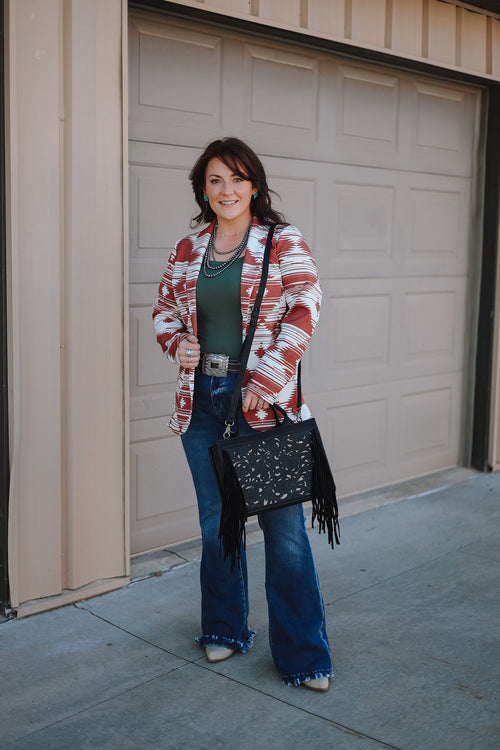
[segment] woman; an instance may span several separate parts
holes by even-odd
[[[231,563],[220,553],[218,537],[221,501],[207,449],[222,437],[238,368],[238,358],[259,284],[264,248],[270,223],[277,223],[273,240],[267,285],[243,383],[241,416],[238,426],[240,434],[275,426],[274,415],[268,404],[276,402],[297,420],[297,367],[319,317],[321,294],[315,262],[300,232],[273,209],[263,165],[250,147],[234,137],[210,142],[191,170],[190,179],[200,211],[194,221],[209,226],[178,241],[163,276],[153,314],[157,338],[168,359],[180,365],[171,429],[181,437],[196,489],[202,538],[201,582],[202,602],[202,635],[196,640],[205,647],[208,661],[217,662],[250,649],[255,633],[248,626],[248,591],[245,553],[242,549],[240,566],[231,574]],[[325,612],[304,521],[302,504],[263,513],[258,520],[264,535],[270,646],[275,665],[286,685],[304,685],[324,693],[333,674],[325,623]],[[301,416],[309,416],[304,404]]]

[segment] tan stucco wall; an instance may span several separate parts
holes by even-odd
[[[25,0],[7,3],[8,170],[7,177],[10,266],[11,386],[10,401],[12,473],[10,504],[9,564],[12,604],[23,615],[41,607],[70,600],[78,589],[78,597],[108,588],[123,584],[128,571],[128,519],[125,456],[126,436],[124,342],[124,269],[122,45],[123,0]]]
[[[457,70],[500,80],[500,16],[454,0],[177,0],[176,5],[205,9],[219,15],[243,18],[274,27],[293,30],[306,34],[352,45],[354,53],[357,47],[379,50],[394,56],[431,63],[447,69]]]

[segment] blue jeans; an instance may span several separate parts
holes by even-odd
[[[192,474],[197,496],[202,537],[202,554],[200,574],[202,601],[202,636],[196,640],[203,645],[220,645],[245,652],[251,647],[255,632],[249,629],[247,621],[249,612],[247,568],[244,550],[241,555],[241,564],[232,574],[229,558],[225,562],[218,539],[221,505],[220,496],[207,449],[223,436],[227,413],[237,374],[230,374],[224,378],[212,377],[196,372],[193,411],[189,428],[182,436],[182,443]],[[297,685],[307,680],[323,676],[333,677],[330,651],[325,624],[325,612],[309,541],[305,527],[303,510],[300,504],[260,514],[258,521],[264,535],[266,562],[266,592],[269,615],[269,640],[274,663],[285,684]],[[253,433],[240,412],[239,434]]]

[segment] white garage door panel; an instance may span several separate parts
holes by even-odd
[[[282,136],[306,138],[312,141],[316,140],[317,126],[318,78],[319,60],[314,57],[293,53],[270,47],[244,44],[245,62],[245,78],[247,85],[246,97],[248,114],[247,121],[260,126],[270,126],[270,135],[274,134],[271,128],[278,129]],[[270,98],[268,94],[270,81],[275,92],[287,92],[286,97],[281,93]]]
[[[394,382],[417,376],[462,372],[465,355],[465,342],[466,280],[462,278],[437,278],[428,279],[379,279],[331,281],[323,282],[323,298],[321,318],[310,346],[312,359],[310,386],[315,390],[347,388],[371,383]]]
[[[480,98],[476,90],[233,33],[141,14],[130,21],[130,221],[132,545],[135,552],[198,534],[194,493],[179,439],[167,431],[178,370],[164,359],[155,341],[151,321],[151,307],[164,266],[175,241],[189,231],[189,222],[196,209],[187,178],[201,148],[213,138],[233,133],[249,141],[261,155],[280,211],[301,228],[318,261],[324,294],[321,319],[304,360],[304,388],[309,406],[318,417],[333,465],[341,496],[454,465],[462,459],[468,321],[470,316],[471,234],[473,167]]]
[[[332,277],[370,275],[404,275],[467,274],[469,259],[470,181],[464,178],[447,177],[390,171],[332,166],[331,191],[331,230],[334,240],[333,251],[330,255],[330,273]]]
[[[179,440],[173,436],[132,443],[130,464],[131,472],[131,523],[133,530],[131,549],[132,554],[199,535],[194,491],[186,485],[186,476],[189,470],[185,460]]]
[[[133,16],[130,23],[130,136],[132,140],[202,146],[212,137],[232,132],[259,145],[259,152],[329,161],[450,174],[470,175],[477,100],[476,92],[468,89],[336,60],[332,57],[271,43],[253,43],[240,34],[206,32],[201,26],[188,28],[181,23],[149,21]]]
[[[299,227],[311,246],[315,246],[315,207],[317,199],[317,185],[315,180],[311,179],[288,176],[281,176],[266,165],[269,184],[274,192],[273,203],[278,211],[282,211]],[[287,164],[288,170],[291,165]]]
[[[417,374],[425,375],[431,372],[456,372],[462,370],[465,356],[465,323],[464,312],[466,308],[466,280],[451,278],[434,278],[430,279],[409,279],[401,295],[404,309],[404,326],[399,329],[402,334],[401,351],[402,367],[405,377]]]
[[[214,129],[220,124],[221,42],[219,37],[203,31],[194,31],[185,27],[133,18],[130,24],[129,52],[130,56],[130,90],[134,95],[130,99],[130,113],[132,121],[137,120],[144,122],[142,134],[152,139],[156,133],[161,133],[165,143],[166,130],[160,126],[167,122],[173,126],[188,127],[192,129]]]
[[[368,277],[409,275],[467,275],[469,266],[470,240],[471,180],[465,178],[325,163],[319,164],[313,161],[263,157],[271,184],[281,197],[276,203],[302,230],[313,247],[323,278]]]
[[[317,393],[308,392],[308,403],[318,420],[324,441],[330,454],[338,487],[344,495],[361,491],[422,474],[422,464],[428,472],[456,465],[456,457],[461,447],[461,424],[462,380],[461,373],[427,377],[403,382]]]
[[[338,68],[338,96],[337,131],[335,160],[339,162],[359,163],[434,173],[469,175],[471,170],[473,140],[477,101],[476,94],[464,88],[427,82],[408,76],[380,73],[368,68],[341,64]]]
[[[338,70],[339,81],[338,144],[348,151],[352,149],[358,153],[356,161],[360,160],[359,150],[365,153],[364,163],[367,158],[371,161],[375,156],[373,146],[374,141],[378,142],[377,152],[386,159],[394,158],[398,143],[398,107],[400,96],[400,83],[397,77],[366,68],[355,67],[341,64]]]
[[[177,375],[177,368],[167,362],[158,345],[152,332],[151,303],[147,307],[131,308],[130,315],[130,415],[131,420],[154,418],[158,415],[166,415],[171,413]]]
[[[166,428],[167,417],[141,418],[133,414],[130,429],[130,461],[131,483],[130,493],[131,511],[131,554],[199,535],[195,494],[189,478],[189,469],[179,439]],[[146,398],[142,414],[149,412],[160,413],[163,406],[170,411],[173,397],[173,393],[159,406],[153,398]]]
[[[130,230],[130,283],[140,283],[149,282],[158,284],[170,250],[177,239],[185,233],[190,216],[186,207],[191,206],[192,194],[188,178],[190,168],[168,163],[154,166],[133,162],[134,156],[132,148],[130,157],[131,163],[129,180],[131,213]],[[149,159],[154,159],[155,150],[150,147]],[[188,157],[193,158],[192,149]]]

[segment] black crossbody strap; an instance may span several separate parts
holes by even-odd
[[[302,389],[301,376],[302,364],[300,359],[298,364],[297,381],[297,410],[300,420],[301,418],[302,396]]]
[[[255,302],[251,313],[250,322],[247,334],[243,344],[240,356],[240,366],[226,422],[227,427],[226,434],[230,435],[230,428],[234,423],[237,411],[243,380],[258,319],[261,305],[267,281],[270,256],[273,236],[276,224],[272,224],[269,229],[263,258],[263,262],[260,283]]]

